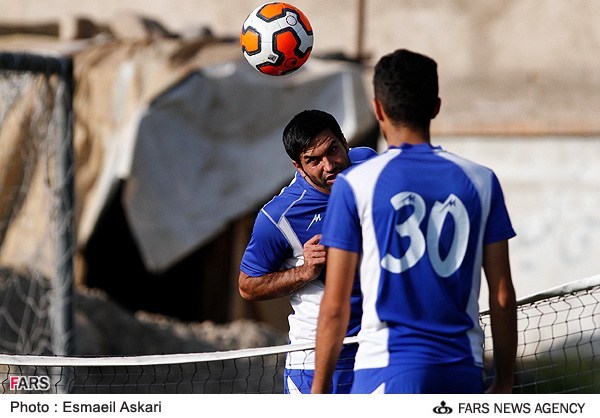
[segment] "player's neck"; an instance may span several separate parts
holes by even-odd
[[[405,143],[415,145],[422,144],[426,144],[430,143],[430,135],[428,129],[425,133],[421,130],[417,130],[407,126],[397,126],[389,130],[389,132],[385,132],[385,136],[388,146],[399,146]]]

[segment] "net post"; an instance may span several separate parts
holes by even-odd
[[[75,244],[74,231],[74,149],[73,145],[74,129],[74,121],[73,98],[74,92],[73,61],[71,57],[61,57],[59,61],[60,72],[59,76],[63,79],[61,97],[64,106],[59,106],[60,111],[64,112],[64,117],[60,118],[63,122],[59,127],[60,131],[55,139],[58,143],[57,150],[56,180],[61,191],[61,198],[57,200],[56,215],[61,222],[54,223],[58,227],[56,253],[60,255],[56,264],[56,281],[53,287],[52,317],[54,322],[52,328],[52,349],[55,355],[69,356],[74,354],[73,288],[74,284],[73,271],[73,261]],[[72,376],[66,368],[66,373],[60,374],[61,378],[55,385],[57,393],[71,393]]]
[[[73,60],[69,56],[58,59],[60,76],[64,81],[64,86],[62,94],[63,106],[59,107],[65,113],[57,139],[62,146],[57,147],[57,181],[61,186],[61,198],[57,200],[56,214],[61,221],[56,224],[58,228],[57,253],[61,255],[56,264],[57,271],[52,304],[54,322],[53,331],[52,346],[54,354],[68,356],[74,354],[74,329],[72,300],[73,296],[73,256],[75,246],[74,231],[74,183],[73,114],[73,94],[74,90],[73,71]]]
[[[56,218],[52,228],[57,239],[52,246],[57,256],[53,266],[52,284],[48,295],[50,300],[49,309],[49,330],[48,335],[50,339],[48,347],[55,356],[68,356],[74,354],[73,286],[73,259],[75,246],[74,229],[74,152],[73,144],[74,130],[74,117],[73,102],[74,90],[73,59],[69,57],[57,57],[25,52],[0,52],[0,70],[9,72],[34,74],[46,78],[46,82],[52,82],[51,77],[57,77],[55,95],[56,105],[52,111],[60,122],[55,127],[51,135],[47,137],[47,153],[46,158],[54,158],[55,162],[49,173],[53,175],[51,182],[59,188],[53,190],[52,216]],[[71,391],[71,378],[63,375],[61,379],[68,378],[63,382],[53,382],[56,392],[63,393]],[[52,377],[56,374],[52,367],[49,371]]]

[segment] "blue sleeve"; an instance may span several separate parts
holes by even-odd
[[[499,182],[496,176],[492,174],[492,187],[490,211],[486,225],[484,240],[484,244],[488,244],[512,238],[516,235],[511,223],[509,215],[506,207],[502,190]]]
[[[252,277],[256,277],[275,272],[280,271],[286,259],[290,257],[291,249],[287,241],[281,232],[269,217],[262,211],[260,211],[255,222],[250,241],[244,253],[241,263],[240,270]]]
[[[354,252],[360,252],[362,244],[362,236],[361,225],[356,205],[353,191],[343,175],[338,175],[332,189],[328,203],[326,215],[323,226],[321,243],[327,246]]]

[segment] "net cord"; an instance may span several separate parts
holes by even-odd
[[[517,306],[522,306],[534,303],[543,300],[566,295],[578,292],[583,292],[595,287],[600,286],[600,274],[586,278],[577,280],[561,285],[521,298],[517,299]],[[480,311],[480,315],[490,315],[490,310]]]
[[[0,364],[9,365],[44,366],[52,367],[57,366],[133,366],[158,365],[205,362],[229,360],[244,357],[257,357],[267,355],[281,354],[296,351],[302,351],[314,349],[315,343],[306,343],[302,344],[285,345],[235,350],[200,353],[169,354],[136,356],[120,356],[102,357],[52,356],[20,355],[0,354]],[[350,344],[358,342],[358,337],[346,337],[343,344]]]

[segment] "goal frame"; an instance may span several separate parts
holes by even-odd
[[[73,100],[74,94],[73,59],[68,56],[52,56],[39,53],[19,52],[0,52],[0,71],[21,72],[49,76],[54,75],[60,78],[63,87],[58,98],[61,102],[63,116],[56,128],[61,142],[60,151],[56,153],[55,178],[60,187],[61,196],[55,208],[55,216],[60,220],[61,226],[57,236],[56,245],[56,252],[61,255],[56,261],[51,293],[50,314],[52,323],[51,342],[53,354],[67,356],[72,355],[74,350],[73,287],[74,283],[73,262],[75,244],[74,229],[74,154],[73,142],[74,122]]]

